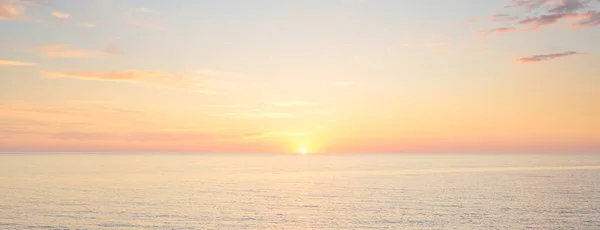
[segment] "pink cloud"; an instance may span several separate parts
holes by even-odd
[[[17,18],[21,14],[22,10],[21,7],[9,4],[5,2],[1,2],[0,0],[0,20],[11,19]]]
[[[525,30],[531,31],[541,29],[541,28],[558,22],[563,19],[574,20],[588,19],[585,21],[579,22],[573,25],[573,27],[578,27],[593,26],[597,25],[597,21],[594,17],[593,11],[586,13],[582,13],[581,10],[591,7],[590,0],[563,0],[558,2],[541,0],[513,0],[511,6],[520,7],[524,7],[530,10],[534,9],[538,9],[546,6],[547,9],[545,13],[539,16],[528,17],[518,22],[520,25],[531,25],[533,26]],[[501,17],[506,16],[503,14],[497,14]]]
[[[584,20],[578,22],[572,25],[571,24],[572,28],[591,27],[600,26],[600,12],[596,11],[591,11],[585,14],[581,14],[582,18],[584,18]]]
[[[517,62],[522,63],[530,63],[537,62],[546,61],[554,59],[567,57],[579,54],[581,53],[573,52],[564,52],[562,53],[547,54],[541,55],[537,55],[529,57],[524,57],[516,59]]]
[[[554,24],[564,18],[577,16],[577,14],[571,13],[560,13],[558,14],[549,14],[525,19],[519,22],[519,24],[530,25],[534,25],[528,30],[536,30],[548,25]]]

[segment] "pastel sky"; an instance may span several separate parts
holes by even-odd
[[[600,146],[600,0],[256,0],[215,0],[175,1],[153,0],[0,0],[0,151],[181,152],[296,152],[302,147],[311,152],[338,153],[464,153],[599,152]]]

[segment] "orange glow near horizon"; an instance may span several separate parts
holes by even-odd
[[[600,63],[597,41],[600,31],[592,29],[593,13],[579,14],[583,17],[542,23],[531,18],[531,22],[506,28],[497,23],[510,18],[496,2],[471,6],[443,1],[437,2],[438,7],[427,7],[428,12],[394,12],[389,10],[424,9],[419,1],[344,1],[334,8],[318,1],[276,1],[237,7],[220,7],[231,3],[208,4],[200,0],[174,4],[149,0],[146,7],[130,2],[117,4],[112,1],[56,6],[66,17],[50,17],[44,4],[27,4],[23,1],[0,1],[0,8],[20,9],[0,16],[0,28],[4,32],[0,42],[0,151],[169,152],[320,153],[509,152],[600,152],[600,80],[595,63]],[[117,12],[129,16],[124,19],[108,13],[122,8],[148,10]],[[479,20],[465,20],[482,12],[499,13]],[[576,44],[562,40],[566,34],[577,40]],[[593,1],[586,9],[599,8],[600,2]],[[453,14],[471,8],[473,15]],[[565,47],[565,51],[547,47]],[[191,28],[190,20],[198,23]]]

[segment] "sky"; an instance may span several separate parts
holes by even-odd
[[[568,153],[600,152],[600,0],[326,0],[207,0],[185,1],[140,0],[0,0],[0,152],[185,152],[296,153],[303,149],[311,153]]]

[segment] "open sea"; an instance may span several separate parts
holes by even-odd
[[[0,154],[0,229],[465,229],[600,229],[600,155],[442,155],[313,155],[221,154],[24,154]]]

